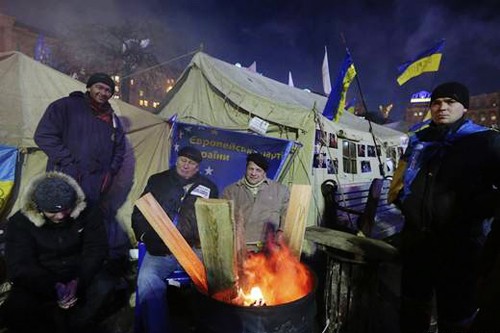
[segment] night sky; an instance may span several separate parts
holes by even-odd
[[[203,44],[205,53],[231,63],[239,62],[245,67],[257,61],[257,71],[268,77],[284,83],[288,83],[288,71],[292,72],[295,86],[322,92],[321,68],[325,45],[328,49],[331,81],[334,81],[345,53],[345,47],[340,36],[344,34],[356,66],[368,110],[377,110],[379,104],[396,103],[391,119],[399,120],[412,93],[422,90],[431,90],[433,86],[444,81],[455,80],[465,83],[473,95],[500,91],[500,1],[454,1],[450,0],[358,1],[327,1],[269,0],[265,1],[211,0],[146,0],[138,1],[116,0],[3,0],[7,13],[30,25],[51,31],[64,31],[68,25],[93,23],[113,25],[128,19],[140,19],[159,22],[171,32],[158,53],[159,62],[193,51]],[[438,42],[442,37],[446,40],[440,72],[428,73],[411,80],[400,88],[396,81],[398,66]],[[350,98],[358,93],[354,84],[349,91]],[[190,58],[184,58],[181,66],[186,66]]]

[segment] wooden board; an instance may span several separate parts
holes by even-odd
[[[310,185],[306,185],[292,184],[290,192],[290,199],[284,225],[282,228],[284,232],[284,238],[293,254],[298,258],[300,258],[304,238],[305,228],[312,193]]]
[[[234,226],[234,214],[233,203],[231,200],[219,199],[208,199],[198,198],[195,203],[196,215],[203,255],[203,259],[206,270],[209,294],[213,294],[219,291],[236,288],[237,277],[235,237]]]
[[[371,261],[395,261],[398,255],[398,250],[391,245],[383,241],[364,237],[360,237],[355,235],[323,227],[311,226],[306,229],[305,236],[307,239],[321,245],[334,249],[340,250],[358,257],[368,262]]]
[[[173,223],[157,201],[151,193],[147,193],[136,201],[135,204],[172,253],[189,276],[197,288],[202,292],[207,293],[208,291],[205,269],[203,264]]]

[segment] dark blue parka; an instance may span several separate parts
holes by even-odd
[[[99,199],[104,178],[107,174],[114,176],[119,170],[123,161],[125,150],[125,141],[123,129],[117,116],[112,113],[112,125],[93,115],[89,98],[86,94],[77,91],[50,104],[41,119],[36,130],[34,137],[35,142],[48,156],[47,171],[61,171],[73,177],[81,186],[89,202],[95,202]]]

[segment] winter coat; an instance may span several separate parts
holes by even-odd
[[[265,224],[270,223],[277,229],[282,227],[287,213],[289,198],[289,192],[288,187],[266,178],[260,186],[256,197],[246,188],[242,179],[224,189],[222,197],[226,199],[234,200],[236,219],[243,219],[245,239],[248,244],[265,240]]]
[[[181,234],[192,247],[200,247],[200,243],[194,205],[196,200],[200,196],[198,189],[209,189],[209,198],[218,198],[218,190],[216,185],[207,178],[198,173],[195,176],[188,180],[181,178],[174,168],[157,174],[152,175],[149,179],[143,194],[151,193],[177,227]],[[137,240],[145,243],[147,251],[151,254],[156,256],[170,254],[169,250],[136,206],[132,215],[132,227]],[[187,192],[183,188],[187,187]]]
[[[45,176],[45,174],[33,179],[21,198],[21,209],[10,218],[7,224],[6,239],[6,256],[8,276],[15,286],[22,287],[33,292],[55,298],[55,282],[67,282],[74,279],[78,279],[79,290],[85,288],[91,281],[96,273],[101,269],[108,250],[106,232],[99,208],[86,209],[85,196],[82,190],[75,181],[66,175],[59,175],[74,187],[77,193],[77,201],[68,220],[56,224],[46,218],[37,208],[32,198],[36,186]]]
[[[125,138],[121,124],[117,116],[112,112],[113,125],[109,124],[93,115],[89,100],[86,94],[77,91],[50,104],[41,119],[35,132],[34,139],[36,143],[48,156],[47,171],[55,170],[63,172],[73,177],[82,187],[88,201],[95,202],[100,198],[101,188],[106,175],[115,175],[119,170],[123,162],[125,150]]]
[[[481,231],[483,220],[493,217],[500,218],[500,191],[500,134],[492,130],[486,130],[477,125],[473,125],[468,120],[458,124],[446,133],[440,133],[438,128],[431,126],[415,133],[416,138],[411,141],[404,158],[408,165],[405,174],[405,181],[409,180],[405,196],[400,206],[405,217],[405,229],[427,230],[440,234],[450,234],[474,237],[476,233]],[[408,175],[417,163],[421,164],[418,172],[409,179]],[[460,135],[467,127],[471,128],[470,133]],[[416,159],[416,154],[421,154],[422,158]],[[426,143],[438,143],[433,146]]]

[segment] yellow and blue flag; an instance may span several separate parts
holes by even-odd
[[[344,112],[346,100],[346,94],[349,87],[356,75],[356,71],[351,55],[347,49],[346,54],[338,76],[337,77],[333,87],[329,96],[327,102],[323,111],[323,115],[329,119],[332,120],[338,121],[343,112]]]
[[[442,52],[444,47],[445,40],[443,38],[441,41],[431,48],[421,53],[411,60],[406,62],[398,67],[399,77],[398,75],[397,81],[400,86],[407,82],[409,80],[415,77],[420,75],[425,72],[434,72],[439,70],[439,68],[442,56]]]
[[[17,149],[13,147],[6,146],[0,145],[0,216],[5,208],[11,193],[14,186],[16,165],[17,159]]]

